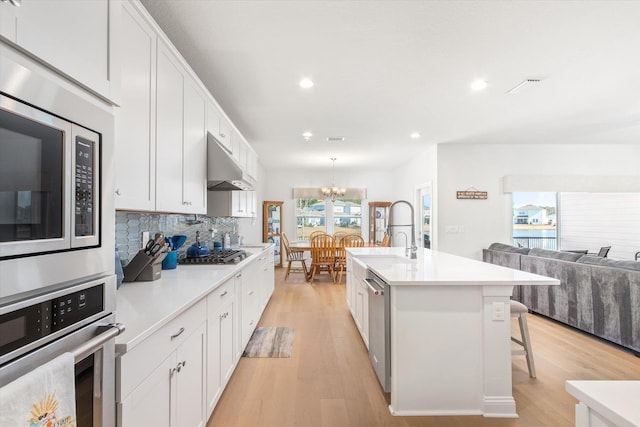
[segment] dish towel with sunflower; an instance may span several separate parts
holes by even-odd
[[[10,383],[0,389],[0,426],[25,427],[76,427],[74,356],[70,353],[64,353],[53,360],[39,367]]]

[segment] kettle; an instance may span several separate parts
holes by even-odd
[[[190,246],[187,250],[187,258],[195,258],[207,256],[209,253],[208,247],[200,242],[200,233],[198,230],[196,233],[196,242]]]

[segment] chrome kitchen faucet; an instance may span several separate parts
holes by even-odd
[[[393,216],[393,208],[396,204],[403,203],[408,205],[410,209],[411,213],[411,225],[410,223],[411,231],[411,254],[410,259],[417,259],[417,248],[415,238],[415,224],[414,209],[411,203],[407,201],[403,200],[399,200],[392,203],[389,209],[389,224],[387,227],[387,231],[390,236],[392,236],[391,229],[394,225],[392,222]],[[405,235],[406,238],[406,232]]]

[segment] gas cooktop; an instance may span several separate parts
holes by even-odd
[[[237,264],[250,255],[244,250],[232,250],[213,250],[208,255],[199,257],[186,257],[179,260],[179,264]]]

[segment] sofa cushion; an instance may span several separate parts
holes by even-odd
[[[548,258],[566,261],[570,261],[574,262],[584,256],[581,254],[569,252],[565,252],[536,248],[534,248],[529,251],[529,255],[544,258]]]
[[[492,243],[489,247],[488,249],[498,251],[515,253],[524,254],[528,254],[530,250],[529,248],[519,247],[517,247],[501,243]]]
[[[636,261],[626,260],[618,260],[586,255],[588,256],[583,256],[576,261],[581,263],[606,267],[619,268],[629,270],[640,271],[640,262]]]

